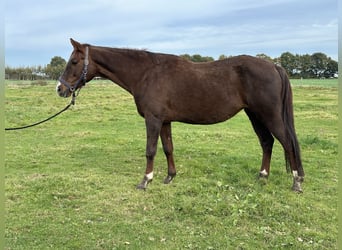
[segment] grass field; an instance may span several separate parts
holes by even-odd
[[[93,81],[82,90],[73,108],[55,119],[37,127],[19,131],[7,131],[5,144],[6,224],[5,241],[6,249],[333,249],[337,249],[337,124],[338,120],[337,101],[337,80],[293,80],[293,86],[296,129],[301,147],[306,180],[303,184],[304,194],[297,194],[291,191],[292,176],[286,173],[282,148],[279,143],[275,143],[270,176],[267,183],[258,181],[257,176],[261,160],[261,149],[248,119],[243,112],[226,122],[208,126],[197,126],[174,123],[173,130],[177,176],[171,185],[165,185],[161,182],[166,175],[166,163],[160,144],[155,163],[155,178],[146,192],[135,189],[145,170],[145,133],[144,120],[138,116],[132,97],[117,86],[104,81]],[[6,82],[6,127],[23,125],[43,119],[63,108],[70,101],[56,96],[53,83],[43,86],[37,86],[27,82]]]

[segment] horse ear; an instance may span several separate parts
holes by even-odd
[[[76,41],[71,38],[70,37],[70,41],[75,50],[82,50],[82,45],[78,42]]]

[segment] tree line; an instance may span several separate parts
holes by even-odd
[[[311,54],[312,55],[306,54],[302,55],[298,54],[293,54],[289,52],[283,52],[280,57],[272,58],[265,54],[257,54],[256,57],[265,59],[270,61],[285,68],[288,74],[292,78],[330,78],[338,76],[338,62],[337,62],[323,53],[319,52]],[[195,54],[196,55],[183,54],[181,56],[190,60],[194,62],[207,62],[214,61],[214,58],[210,57],[202,57],[201,55]],[[233,56],[220,55],[218,60],[222,60]]]
[[[42,65],[37,66],[25,67],[12,67],[6,66],[5,69],[5,79],[16,80],[57,80],[63,71],[66,65],[66,60],[59,56],[56,56],[52,58],[50,63],[45,66],[40,66]]]
[[[256,57],[268,60],[285,68],[290,78],[330,78],[338,76],[338,63],[325,54],[320,52],[309,55],[309,54],[300,55],[298,54],[293,54],[289,52],[283,52],[280,57],[272,58],[265,54],[257,54]],[[66,60],[58,56],[56,56],[51,59],[50,63],[45,66],[17,67],[13,67],[5,66],[5,78],[12,80],[57,80],[62,73],[66,65]],[[214,58],[209,56],[202,56],[198,54],[191,55],[187,54],[182,54],[180,56],[194,62],[207,62],[214,61]],[[218,60],[223,60],[233,56],[219,55]]]

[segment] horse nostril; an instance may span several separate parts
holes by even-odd
[[[58,95],[61,95],[62,91],[63,93],[61,85],[57,85],[56,87],[56,91]]]

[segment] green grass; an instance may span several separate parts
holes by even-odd
[[[325,87],[337,87],[338,85],[338,79],[291,79],[291,84],[294,86],[308,86]]]
[[[82,90],[73,108],[55,119],[37,127],[19,131],[7,131],[5,135],[6,199],[6,249],[337,249],[337,89],[334,80],[324,80],[328,85],[305,83],[293,88],[296,126],[301,148],[306,178],[303,184],[304,193],[299,195],[291,191],[292,177],[286,173],[282,148],[279,143],[275,144],[270,177],[266,183],[256,180],[261,160],[261,148],[246,115],[242,112],[227,122],[208,126],[197,126],[174,123],[173,130],[177,176],[171,185],[161,184],[167,172],[165,160],[160,144],[155,162],[155,177],[146,192],[135,189],[145,170],[145,133],[144,120],[137,115],[133,98],[117,86],[104,81],[93,81]],[[28,83],[6,82],[6,127],[23,125],[43,119],[64,107],[70,101],[56,96],[53,84],[38,86]]]

